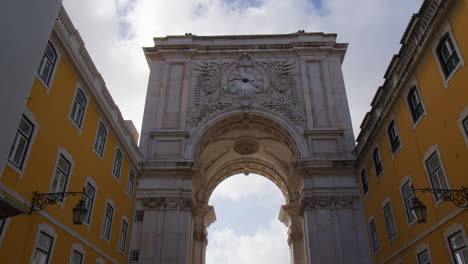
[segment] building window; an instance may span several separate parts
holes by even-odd
[[[138,263],[139,261],[139,250],[131,250],[130,255],[130,263]]]
[[[49,260],[51,252],[53,241],[53,237],[50,236],[43,232],[40,232],[38,242],[33,254],[33,262],[31,263],[38,264],[45,264],[49,263]]]
[[[107,239],[109,239],[110,238],[112,222],[113,218],[113,213],[114,209],[111,205],[107,203],[106,206],[104,221],[102,232],[103,237]]]
[[[413,86],[408,94],[407,99],[413,121],[413,123],[416,123],[421,117],[424,113],[424,109],[419,95],[418,91],[415,86]]]
[[[397,128],[395,121],[392,121],[389,125],[387,129],[387,131],[391,147],[392,153],[395,153],[396,151],[400,146],[400,141]]]
[[[361,180],[363,191],[364,196],[366,194],[367,194],[369,188],[368,185],[366,171],[364,170],[362,170],[360,175],[361,179]]]
[[[445,175],[441,164],[439,156],[437,152],[434,152],[426,161],[426,167],[429,174],[433,190],[434,189],[448,189],[448,185],[446,181]],[[438,199],[439,199],[441,194],[440,194],[436,191],[434,194],[437,200]]]
[[[425,250],[421,252],[417,255],[418,264],[431,264],[431,261],[429,253],[427,250]]]
[[[462,123],[464,130],[466,136],[468,137],[468,116],[464,118],[462,122]]]
[[[375,148],[372,155],[373,159],[373,161],[375,169],[376,176],[378,176],[382,173],[383,169],[382,163],[379,152],[378,148]]]
[[[56,169],[55,170],[54,176],[52,184],[51,192],[65,192],[65,191],[70,173],[71,164],[64,156],[60,154]]]
[[[120,150],[118,149],[116,149],[116,152],[114,160],[113,168],[112,172],[114,176],[118,179],[120,178],[120,174],[122,163],[122,154]]]
[[[50,82],[51,76],[57,60],[57,54],[54,48],[50,42],[48,42],[42,59],[38,70],[38,74],[43,81],[48,85]]]
[[[24,162],[29,146],[31,142],[34,129],[32,122],[23,115],[21,119],[12,145],[10,149],[8,158],[10,162],[20,169],[22,169]]]
[[[90,222],[93,207],[95,196],[96,189],[88,182],[86,185],[85,191],[83,199],[85,203],[87,210],[84,220],[84,222],[89,224]]]
[[[437,52],[439,59],[440,64],[443,70],[444,74],[446,78],[454,71],[458,64],[459,64],[460,60],[459,56],[456,51],[452,40],[449,34],[447,32],[442,38],[437,48]]]
[[[75,124],[78,128],[81,128],[82,123],[87,103],[86,97],[80,89],[79,90],[78,88],[73,101],[72,110],[70,114],[70,118]]]
[[[401,188],[401,192],[402,194],[406,212],[407,216],[408,222],[411,222],[415,220],[415,217],[411,210],[412,204],[413,198],[414,200],[414,195],[413,190],[412,190],[410,181],[409,180],[405,182],[405,183]]]
[[[119,250],[122,250],[120,251],[125,252],[126,242],[127,238],[128,224],[125,220],[122,220],[121,230],[120,235],[119,246]]]
[[[104,125],[100,122],[98,125],[98,127],[95,141],[94,148],[94,149],[99,156],[102,157],[104,152],[105,145],[107,133],[107,131]]]
[[[130,170],[129,175],[127,186],[127,192],[130,197],[132,197],[133,193],[135,179],[135,175],[133,171],[134,170]]]
[[[0,241],[3,234],[6,224],[7,219],[6,217],[4,218],[0,218]]]
[[[376,228],[375,219],[373,219],[369,222],[370,236],[371,234],[372,244],[374,252],[376,252],[380,247],[378,239],[377,229]]]
[[[143,222],[144,215],[144,211],[143,210],[139,210],[135,212],[135,218],[134,222]]]
[[[460,231],[448,237],[448,238],[451,254],[456,264],[467,264],[468,262],[468,249],[463,233]]]
[[[384,214],[385,221],[388,235],[388,238],[391,239],[395,237],[396,233],[395,223],[394,222],[390,202],[387,202],[384,206],[383,210]]]
[[[72,253],[71,260],[70,264],[82,264],[83,258],[83,254],[75,250],[73,250]]]

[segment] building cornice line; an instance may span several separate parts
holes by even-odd
[[[124,120],[118,107],[113,100],[100,73],[98,71],[85,47],[84,42],[78,32],[74,27],[68,15],[62,5],[59,11],[58,18],[54,26],[54,30],[63,48],[71,58],[71,62],[75,65],[80,75],[79,79],[84,82],[97,102],[96,107],[101,108],[102,111],[115,134],[125,149],[138,172],[141,170],[138,162],[141,158],[141,154],[135,141]]]

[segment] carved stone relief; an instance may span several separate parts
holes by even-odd
[[[247,54],[243,54],[235,61],[230,62],[215,60],[198,63],[196,70],[195,94],[194,103],[189,112],[189,126],[197,126],[208,117],[225,110],[243,107],[248,107],[259,108],[271,111],[282,116],[299,125],[303,124],[305,117],[303,104],[297,97],[297,92],[295,76],[293,72],[296,62],[291,60],[270,60],[260,61],[254,60]]]
[[[145,209],[164,210],[184,210],[191,209],[192,207],[192,203],[191,199],[177,198],[144,198],[142,199]]]
[[[358,197],[348,196],[317,196],[313,197],[307,198],[303,200],[303,207],[306,209],[315,209],[328,208],[326,209],[334,208],[338,209],[339,208],[352,208],[353,200]]]

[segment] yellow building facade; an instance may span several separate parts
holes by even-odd
[[[457,263],[468,263],[468,214],[467,210],[441,198],[441,191],[435,193],[412,191],[411,186],[416,189],[461,189],[468,186],[467,166],[468,162],[468,71],[464,61],[468,54],[468,0],[426,0],[411,20],[401,40],[402,46],[398,54],[394,56],[385,75],[385,82],[378,90],[372,102],[372,108],[362,123],[356,150],[356,172],[360,180],[369,236],[374,263]],[[427,221],[419,224],[411,211],[412,201],[416,196],[427,208]]]
[[[138,134],[131,121],[124,121],[87,52],[82,40],[65,11],[61,8],[30,94],[3,172],[0,176],[0,216],[5,218],[0,218],[0,263],[10,264],[23,263],[127,263],[137,178],[140,171],[138,163],[140,156],[137,146]],[[42,210],[36,205],[36,211],[31,212],[33,193],[84,192],[84,195],[67,196],[59,200],[57,204],[49,205]],[[88,210],[81,225],[73,225],[72,211],[82,197]]]

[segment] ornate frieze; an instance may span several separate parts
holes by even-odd
[[[163,210],[187,210],[192,208],[192,201],[191,199],[183,198],[144,198],[142,199],[145,210],[146,209]]]
[[[281,115],[289,120],[301,125],[305,119],[304,108],[303,104],[297,97],[297,93],[295,76],[294,72],[296,61],[286,60],[269,60],[261,61],[253,60],[248,54],[242,54],[237,60],[228,62],[216,60],[201,62],[196,67],[195,97],[193,105],[190,110],[188,119],[189,125],[194,126],[198,125],[207,118],[222,111],[242,107],[251,107],[265,109]]]
[[[302,202],[304,209],[331,209],[352,208],[353,202],[355,198],[354,196],[316,196],[312,197],[309,197],[304,199]]]

